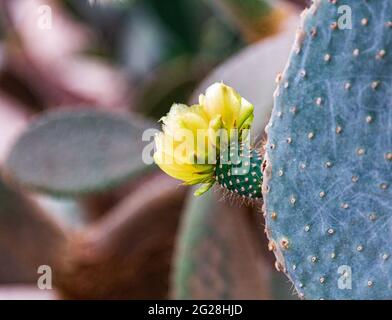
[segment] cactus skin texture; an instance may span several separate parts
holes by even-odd
[[[277,258],[276,267],[285,272],[292,281],[300,297],[310,299],[392,299],[392,107],[391,103],[392,71],[392,0],[323,0],[315,2],[303,15],[303,20],[288,65],[278,81],[273,112],[267,128],[266,161],[263,186],[266,233],[270,240],[270,248]],[[343,5],[349,5],[352,11],[352,30],[339,29],[337,22],[342,15],[337,9]]]
[[[218,158],[215,170],[215,175],[217,183],[231,194],[239,196],[248,200],[259,200],[262,196],[261,186],[262,180],[262,157],[260,151],[254,148],[244,147],[241,146],[240,149],[233,147],[229,149],[229,152],[222,152],[226,154],[229,161],[220,161],[224,157],[222,156]]]

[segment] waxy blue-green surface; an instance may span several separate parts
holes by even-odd
[[[278,260],[277,267],[286,272],[301,297],[309,299],[392,299],[392,84],[392,0],[322,0],[317,2],[303,15],[303,24],[298,34],[289,62],[281,78],[276,92],[274,109],[268,126],[267,161],[263,187],[267,232]],[[342,5],[348,5],[352,15],[352,29],[341,29],[338,22],[348,23],[341,17],[350,12]]]

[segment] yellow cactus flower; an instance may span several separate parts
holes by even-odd
[[[164,172],[177,179],[184,181],[185,184],[192,185],[202,183],[211,184],[213,181],[214,164],[208,164],[208,150],[211,146],[212,141],[208,137],[200,137],[203,132],[215,131],[216,127],[214,128],[216,121],[210,121],[202,107],[197,105],[189,107],[185,105],[175,104],[167,115],[161,119],[163,123],[163,131],[155,137],[156,151],[154,155],[154,160]]]
[[[216,159],[219,154],[218,140],[220,131],[237,129],[240,135],[242,130],[250,128],[253,118],[253,106],[231,88],[221,83],[216,83],[208,88],[205,95],[201,95],[198,105],[189,106],[182,104],[174,104],[168,114],[160,120],[163,122],[162,131],[155,138],[156,151],[154,155],[154,160],[159,167],[170,176],[183,181],[187,185],[204,184],[195,192],[196,196],[208,191],[215,182],[214,174]],[[229,134],[229,139],[233,135]]]
[[[222,83],[216,83],[207,88],[205,95],[200,95],[199,99],[199,103],[211,119],[219,115],[221,115],[224,128],[228,130],[235,129],[242,130],[249,127],[253,121],[253,116],[254,106],[245,99],[240,96],[234,89]]]

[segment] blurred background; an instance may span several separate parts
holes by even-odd
[[[154,165],[141,162],[141,153],[146,144],[142,139],[145,128],[158,128],[157,122],[175,102],[191,103],[213,82],[222,81],[232,86],[255,105],[254,141],[259,144],[271,110],[276,75],[283,70],[293,42],[300,12],[309,2],[305,0],[125,0],[120,1],[56,0],[0,0],[0,231],[0,299],[242,299],[294,299],[291,286],[282,274],[275,270],[273,254],[268,251],[260,205],[248,206],[231,203],[217,189],[195,200],[191,189],[164,175]],[[49,266],[50,274],[39,271],[39,266]],[[45,289],[37,288],[43,276]]]

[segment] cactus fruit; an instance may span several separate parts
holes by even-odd
[[[266,231],[277,259],[277,267],[291,279],[300,297],[311,299],[392,299],[392,247],[391,243],[392,171],[392,115],[390,92],[392,85],[392,2],[388,0],[318,0],[302,15],[302,23],[288,65],[279,80],[273,112],[266,130],[268,135],[263,186]],[[342,18],[352,19],[352,28],[348,27],[348,20],[344,21],[344,27],[338,25]]]
[[[216,180],[221,187],[230,192],[230,194],[237,195],[244,198],[257,200],[262,197],[261,191],[262,173],[261,169],[262,167],[262,156],[258,150],[245,145],[238,150],[234,146],[227,151],[229,161],[223,162],[221,164],[219,156],[218,158],[215,170],[215,174]]]

